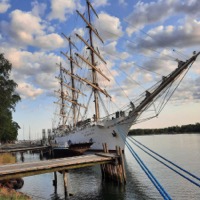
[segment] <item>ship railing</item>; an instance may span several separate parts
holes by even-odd
[[[130,104],[121,109],[105,117],[101,118],[99,123],[103,123],[105,121],[113,120],[118,118],[125,117],[129,116],[134,110],[133,103],[132,105]]]

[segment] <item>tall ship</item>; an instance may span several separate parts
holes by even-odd
[[[172,87],[175,91],[175,87],[171,86],[176,83],[177,80],[185,74],[195,61],[200,52],[193,52],[193,55],[188,60],[184,61],[177,60],[177,68],[167,75],[162,77],[158,82],[142,93],[135,99],[129,99],[128,103],[112,112],[110,112],[109,108],[113,102],[112,97],[108,91],[102,86],[106,86],[111,80],[106,65],[107,64],[97,45],[104,42],[97,30],[93,25],[92,19],[98,16],[91,3],[87,0],[86,0],[87,10],[87,14],[81,14],[78,10],[77,13],[86,25],[87,32],[88,38],[86,39],[81,35],[75,32],[75,35],[79,43],[82,43],[82,49],[77,48],[74,41],[72,39],[75,37],[68,37],[63,34],[69,46],[69,50],[67,53],[61,52],[68,62],[68,64],[59,63],[58,65],[60,72],[57,78],[60,84],[60,88],[56,92],[58,99],[55,103],[59,105],[59,124],[55,127],[53,129],[54,136],[52,141],[60,148],[69,148],[75,151],[83,152],[88,149],[98,151],[103,149],[102,144],[107,143],[109,150],[115,150],[116,146],[120,146],[124,151],[126,138],[131,127],[139,121],[147,120],[151,117],[145,115],[151,107],[155,107],[157,100],[162,99],[159,103],[159,110],[163,110],[162,109],[169,99],[167,95]]]

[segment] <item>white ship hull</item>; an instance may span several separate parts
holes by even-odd
[[[109,151],[110,150],[115,150],[117,146],[121,147],[122,150],[124,150],[125,144],[125,140],[129,130],[135,118],[135,117],[121,117],[110,120],[106,120],[101,122],[102,123],[91,124],[85,127],[78,128],[78,127],[74,130],[65,134],[61,133],[54,138],[55,142],[61,147],[67,147],[69,143],[85,143],[91,141],[93,142],[93,144],[90,148],[90,150],[98,151],[102,151],[103,147],[102,146],[103,143],[107,143]]]

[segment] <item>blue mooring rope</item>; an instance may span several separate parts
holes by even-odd
[[[126,138],[122,132],[123,135],[121,135],[121,131],[119,131],[120,134],[125,143],[125,144],[128,148],[131,153],[138,163],[143,170],[146,174],[157,189],[164,199],[165,200],[170,200],[172,199],[169,195],[164,189],[158,181],[150,171],[144,163],[137,154],[126,140]]]
[[[139,148],[152,157],[156,160],[164,165],[170,169],[178,174],[192,183],[197,186],[200,187],[200,184],[199,184],[187,177],[171,167],[154,156],[141,147],[133,141],[131,141],[136,139],[130,138],[132,139],[128,138],[129,140]],[[192,174],[192,178],[193,177],[197,178],[199,181],[199,178]],[[179,167],[178,168],[183,170],[184,172],[187,170],[182,169],[184,168]],[[173,164],[170,160],[169,162],[173,165]],[[191,174],[190,172],[187,172],[187,174]],[[167,159],[164,159],[163,157],[163,159],[167,161]],[[174,166],[177,166],[175,163]],[[145,145],[140,144],[143,146]],[[150,150],[149,148],[146,149]],[[155,154],[157,155],[156,151]],[[161,155],[160,157],[162,157]]]
[[[171,198],[168,194],[164,189],[160,183],[158,181],[153,175],[143,162],[135,152],[130,145],[126,142],[125,141],[126,145],[130,151],[131,153],[134,157],[140,166],[146,174],[157,189],[162,196],[163,196],[164,200],[171,200]]]
[[[188,171],[179,166],[173,162],[165,158],[159,154],[152,150],[146,146],[144,145],[140,142],[133,138],[130,138],[135,141],[136,141],[136,142],[150,151],[164,160],[168,162],[178,168],[186,173],[199,181],[200,181],[200,178]]]

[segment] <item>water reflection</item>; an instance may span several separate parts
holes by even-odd
[[[119,200],[130,200],[163,199],[148,178],[140,168],[127,149],[125,152],[126,156],[126,162],[127,184],[126,186],[120,186],[111,182],[106,182],[102,181],[100,167],[98,166],[84,168],[69,171],[68,180],[68,192],[74,195],[67,198],[69,199],[76,200],[112,200],[110,199]],[[139,136],[135,138],[146,145],[150,148],[195,174],[200,177],[200,135],[196,134],[190,135],[170,135],[148,136]],[[173,199],[179,200],[189,200],[187,199],[195,200],[199,198],[200,194],[199,188],[194,186],[160,164],[147,155],[141,152],[138,148],[134,147],[135,151],[140,155],[142,159]],[[20,191],[24,192],[31,196],[36,200],[41,199],[61,200],[65,199],[64,194],[63,177],[61,173],[57,173],[58,183],[57,193],[55,193],[52,180],[53,181],[54,176],[53,173],[45,174],[24,178],[25,183],[23,188]],[[38,154],[31,155],[24,154],[25,162],[40,159]]]

